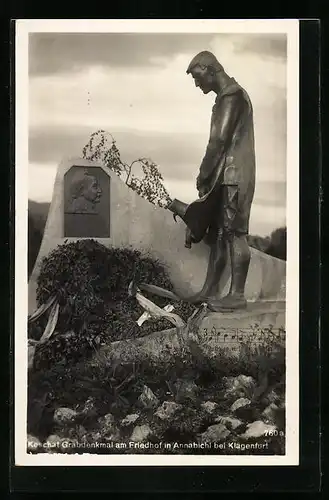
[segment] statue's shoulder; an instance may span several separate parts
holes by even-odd
[[[243,103],[244,99],[243,89],[241,87],[239,88],[231,89],[231,91],[228,91],[217,96],[215,103],[213,107],[213,112],[216,113],[217,111],[220,112],[225,108],[229,107],[233,107],[242,103]]]
[[[220,98],[221,102],[231,103],[231,104],[235,103],[239,105],[246,105],[252,111],[252,105],[251,100],[246,90],[233,79],[232,79],[231,83],[226,87],[222,93],[218,98]]]

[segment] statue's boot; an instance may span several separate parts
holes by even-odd
[[[249,246],[245,237],[237,237],[235,236],[229,245],[230,249],[232,277],[231,278],[231,283],[229,293],[224,297],[218,300],[214,299],[210,299],[207,301],[209,309],[216,312],[228,312],[238,310],[244,310],[247,306],[247,302],[244,295],[244,291],[251,257]]]
[[[203,286],[201,290],[194,295],[193,295],[184,299],[191,303],[198,304],[208,301],[210,297],[214,296],[217,294],[219,282],[222,274],[225,268],[226,263],[227,259],[227,254],[226,243],[223,239],[219,239],[211,245],[207,271],[206,278]]]

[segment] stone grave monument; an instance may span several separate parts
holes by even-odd
[[[43,258],[59,245],[67,241],[75,241],[82,238],[92,238],[109,247],[129,247],[144,252],[161,261],[167,266],[171,280],[177,292],[184,295],[194,294],[202,287],[207,268],[209,248],[202,242],[189,249],[184,247],[184,238],[185,224],[180,220],[174,221],[172,213],[168,210],[155,206],[142,198],[125,184],[113,171],[101,165],[79,158],[71,158],[65,160],[59,165],[55,181],[52,199],[39,253],[29,281],[28,298],[30,315],[36,308],[36,294],[37,278]],[[212,323],[227,324],[232,327],[247,324],[253,319],[259,323],[271,321],[271,324],[285,326],[285,278],[286,266],[285,262],[252,248],[251,260],[246,285],[246,298],[251,305],[247,311],[231,313],[214,313],[210,315]],[[230,268],[228,264],[220,282],[218,298],[227,293],[230,282]]]

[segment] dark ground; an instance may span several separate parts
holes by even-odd
[[[93,240],[84,240],[60,246],[45,259],[39,276],[37,295],[39,305],[46,303],[51,296],[56,295],[60,312],[54,333],[46,343],[36,348],[33,367],[29,372],[28,405],[28,449],[32,452],[44,451],[40,444],[55,441],[58,446],[45,451],[82,453],[87,451],[94,453],[215,453],[230,453],[284,454],[285,376],[285,353],[283,347],[271,354],[261,349],[252,359],[220,364],[214,368],[193,354],[183,359],[174,359],[167,369],[146,365],[110,366],[97,356],[98,346],[120,340],[134,338],[172,327],[167,319],[152,319],[140,327],[135,323],[144,311],[127,292],[130,281],[152,283],[167,289],[173,289],[164,267],[146,256],[127,250],[108,249]],[[38,341],[47,324],[49,311],[29,325],[29,338]],[[182,302],[176,304],[175,311],[186,322],[195,307]],[[160,418],[157,411],[169,403],[174,409],[172,414],[166,410]],[[169,299],[149,297],[162,308]],[[128,426],[122,422],[128,415],[139,415]],[[238,428],[232,429],[232,417],[238,424]],[[261,444],[262,449],[249,448],[256,443]],[[201,448],[201,443],[209,443],[209,447]],[[101,442],[103,447],[92,447]],[[129,442],[140,443],[130,447]],[[148,442],[149,449],[142,448]],[[248,444],[249,449],[240,449]],[[58,412],[65,417],[58,418]]]

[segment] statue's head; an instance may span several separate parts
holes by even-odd
[[[98,203],[102,194],[101,186],[100,188],[96,177],[89,174],[87,170],[84,170],[84,172],[78,172],[74,178],[71,185],[70,189],[72,198],[78,198],[82,197],[88,201],[92,203]]]
[[[191,74],[194,80],[196,86],[200,88],[204,94],[208,94],[211,90],[212,91],[216,89],[217,79],[217,74],[224,71],[223,67],[212,53],[208,51],[202,51],[195,56],[190,63],[187,69],[187,74]]]

